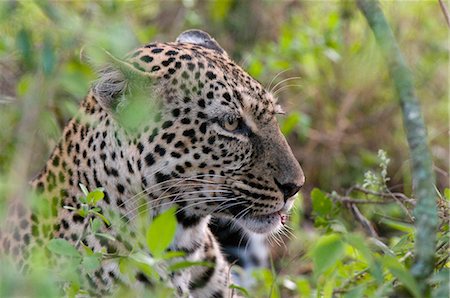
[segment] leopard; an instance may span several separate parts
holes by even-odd
[[[274,95],[233,61],[217,41],[204,31],[192,29],[180,34],[174,42],[153,42],[133,50],[122,59],[107,53],[108,60],[82,101],[78,111],[65,127],[61,138],[55,147],[43,169],[30,183],[38,199],[48,203],[48,212],[38,212],[20,203],[13,204],[8,213],[10,218],[0,236],[0,248],[4,253],[12,255],[24,269],[28,266],[29,250],[47,245],[51,239],[64,239],[80,250],[87,246],[93,251],[130,253],[134,248],[133,222],[143,207],[151,219],[171,208],[176,208],[176,232],[168,250],[184,252],[183,259],[192,262],[209,262],[215,266],[191,266],[169,275],[176,297],[232,297],[230,270],[223,248],[211,230],[210,222],[218,220],[236,226],[247,234],[264,236],[283,229],[289,211],[294,204],[295,196],[305,182],[303,171],[279,127],[276,115],[285,114]],[[75,212],[80,206],[81,185],[88,189],[103,188],[104,198],[98,202],[99,214],[111,209],[126,220],[129,237],[123,236],[124,229],[103,223],[101,232],[109,234],[117,241],[84,233],[93,219]],[[105,296],[122,281],[118,263],[113,260],[102,260],[101,267],[93,274],[85,274],[95,293]],[[138,272],[136,280],[143,283],[149,282],[144,273]]]

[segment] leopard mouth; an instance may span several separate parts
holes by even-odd
[[[278,231],[286,224],[288,217],[284,210],[280,210],[275,212],[263,215],[247,215],[239,219],[238,222],[244,227],[253,232],[260,234],[265,234]]]

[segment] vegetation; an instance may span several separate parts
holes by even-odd
[[[365,19],[354,2],[343,2],[229,0],[209,1],[194,0],[149,2],[137,0],[132,2],[116,1],[81,2],[7,1],[0,3],[0,119],[0,216],[4,219],[9,198],[26,197],[25,184],[42,166],[58,138],[65,123],[74,113],[96,75],[96,68],[102,64],[104,48],[119,58],[135,47],[153,40],[170,41],[187,28],[199,28],[208,31],[250,73],[276,94],[288,113],[280,119],[282,129],[304,169],[307,182],[291,216],[288,236],[273,240],[273,263],[271,268],[256,271],[253,289],[234,288],[242,294],[254,297],[449,297],[448,222],[449,181],[448,116],[448,29],[438,2],[382,2],[382,8],[410,70],[427,128],[435,181],[431,201],[437,201],[439,220],[433,261],[428,260],[432,272],[420,284],[415,280],[420,274],[411,274],[415,256],[416,234],[414,209],[417,197],[412,191],[413,182],[407,141],[402,124],[402,115],[384,57]],[[200,264],[179,263],[177,255],[163,252],[173,236],[175,220],[172,209],[154,220],[150,227],[142,227],[139,249],[126,256],[111,256],[102,251],[77,251],[67,242],[55,239],[45,248],[34,253],[34,269],[28,276],[22,276],[1,260],[0,271],[0,297],[61,297],[59,285],[63,284],[67,297],[85,293],[77,274],[77,269],[95,270],[102,259],[115,257],[121,260],[121,269],[132,278],[133,269],[143,270],[158,286],[147,296],[166,297],[172,292],[160,278],[158,267],[162,260],[171,259],[169,271]],[[85,196],[78,198],[83,206],[77,211],[81,216],[94,215],[88,233],[98,233],[99,224],[114,222],[114,215],[100,217],[95,206],[103,197],[101,189],[88,190],[80,186]],[[47,250],[68,264],[65,270],[49,271],[46,255]],[[157,243],[151,235],[156,231],[165,231]],[[152,251],[153,258],[148,257],[143,251]]]

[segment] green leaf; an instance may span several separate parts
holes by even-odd
[[[77,297],[77,293],[78,294],[80,289],[80,285],[76,283],[70,283],[69,286],[65,287],[65,293],[68,298],[73,298]]]
[[[352,289],[343,295],[343,298],[357,298],[364,297],[364,287],[361,285],[358,286]]]
[[[85,253],[85,254],[89,256],[94,255],[94,251],[88,246],[83,243],[83,241],[80,241],[80,245],[83,249]]]
[[[33,48],[32,35],[30,31],[26,29],[22,28],[17,34],[16,39],[16,44],[22,56],[24,63],[27,67],[31,69],[33,65]]]
[[[447,201],[450,201],[450,188],[445,188],[444,192],[444,196]]]
[[[72,61],[64,65],[62,71],[58,73],[57,80],[57,85],[74,96],[76,97],[85,95],[86,90],[86,86],[88,86],[90,81],[95,78],[94,72],[86,65],[81,64],[79,61]],[[74,115],[77,110],[77,106],[72,102],[64,102],[62,103],[65,107],[65,110],[71,111],[70,115]]]
[[[365,264],[377,283],[381,285],[383,282],[383,271],[381,266],[378,261],[374,259],[374,256],[368,245],[366,244],[367,240],[360,235],[356,234],[346,234],[344,237],[344,241],[349,244],[358,251],[361,255],[363,259],[368,264]]]
[[[52,3],[48,1],[37,1],[36,4],[40,9],[42,13],[43,13],[51,20],[55,23],[58,24],[61,20],[61,18],[57,6],[52,5]]]
[[[102,214],[98,212],[91,210],[89,210],[89,213],[91,213],[100,218],[109,226],[110,226],[110,221]]]
[[[334,287],[335,289],[335,278],[333,277],[326,279],[325,284],[323,289],[323,293],[321,297],[326,298],[332,298],[333,292]]]
[[[89,209],[88,210],[87,205],[82,205],[82,208],[78,210],[78,214],[84,218],[88,215]]]
[[[169,209],[155,218],[147,231],[146,237],[147,245],[150,251],[155,258],[160,258],[163,254],[164,251],[168,248],[174,237],[176,232],[177,224],[175,213],[176,208],[173,207]]]
[[[450,289],[448,285],[450,284],[450,269],[448,268],[444,268],[440,271],[435,273],[432,278],[431,282],[436,285],[432,288],[432,295],[430,295],[434,298],[443,297],[450,297]]]
[[[156,263],[155,259],[151,256],[148,255],[141,252],[137,252],[129,255],[129,259],[130,259],[138,263],[149,265],[151,267],[155,265]]]
[[[135,253],[130,254],[128,258],[121,259],[125,262],[121,264],[121,268],[121,272],[125,272],[122,270],[126,269],[125,266],[126,261],[128,260],[132,261],[135,265],[132,267],[136,267],[144,273],[149,277],[157,278],[159,275],[154,269],[154,268],[157,263],[157,262],[153,257],[143,253],[139,252]],[[134,269],[129,268],[132,270]]]
[[[97,218],[92,219],[94,220],[91,219],[91,229],[93,233],[94,233],[98,232],[102,225],[102,221]]]
[[[49,36],[47,34],[44,39],[44,43],[42,51],[42,63],[43,71],[46,76],[48,76],[53,72],[56,60],[54,50],[53,43]]]
[[[186,255],[186,253],[181,251],[166,251],[161,257],[161,259],[169,259],[178,257],[182,257]]]
[[[300,113],[296,112],[293,112],[283,119],[281,126],[281,130],[284,135],[288,135],[293,132],[293,131],[296,127],[301,121],[301,119],[302,115]]]
[[[16,91],[19,96],[23,96],[29,91],[31,86],[32,86],[33,77],[29,75],[23,75],[20,79],[18,83],[16,85]]]
[[[370,242],[372,243],[382,250],[384,254],[391,256],[395,256],[395,254],[393,251],[393,250],[380,240],[376,238],[370,238]]]
[[[116,239],[111,235],[103,233],[95,233],[96,236],[102,237],[109,240],[114,241],[116,241]]]
[[[87,201],[85,196],[81,196],[80,198],[79,196],[79,201],[83,204],[87,204]]]
[[[80,252],[71,244],[67,241],[64,239],[51,239],[48,244],[47,247],[50,251],[60,255],[80,258],[81,256]]]
[[[247,289],[241,286],[235,284],[231,284],[229,287],[230,289],[234,289],[239,291],[240,293],[244,295],[244,297],[250,297],[250,295]]]
[[[400,231],[412,234],[412,232],[413,234],[415,229],[413,225],[410,224],[397,221],[386,218],[381,218],[380,222],[390,227],[399,231]]]
[[[227,16],[232,4],[233,4],[233,0],[223,0],[219,1],[211,1],[210,4],[210,10],[212,19],[217,22],[223,21],[226,16]]]
[[[249,66],[248,70],[247,70],[253,77],[257,77],[260,76],[263,71],[264,67],[264,65],[258,60],[254,60]]]
[[[85,196],[87,197],[89,193],[88,188],[87,190],[86,186],[81,183],[79,183],[79,186]]]
[[[82,265],[84,269],[91,272],[94,271],[100,267],[101,263],[101,254],[93,254],[95,255],[85,256],[84,256],[82,261]]]
[[[322,237],[318,240],[311,253],[314,265],[314,274],[318,275],[322,273],[328,269],[336,264],[345,254],[344,243],[343,243],[339,234],[331,234]]]
[[[309,281],[306,279],[302,278],[298,280],[297,280],[296,284],[297,286],[297,290],[300,298],[301,297],[311,297],[311,287]]]
[[[330,213],[332,209],[333,205],[331,200],[328,198],[326,194],[319,189],[318,188],[314,188],[311,193],[312,206],[314,211],[320,216],[324,216]]]
[[[348,234],[344,236],[344,240],[358,251],[363,257],[368,264],[371,264],[373,261],[372,253],[371,252],[365,241],[366,241],[361,235],[355,234]]]
[[[86,198],[87,204],[92,205],[96,205],[96,203],[104,198],[104,193],[102,189],[96,189],[90,192],[89,192]]]
[[[214,267],[214,263],[203,261],[182,261],[171,265],[168,267],[169,271],[175,271],[191,267],[195,266]]]
[[[417,298],[421,297],[419,288],[418,287],[416,281],[409,271],[394,257],[385,255],[381,258],[381,262],[384,267],[388,268],[391,273],[415,296]]]

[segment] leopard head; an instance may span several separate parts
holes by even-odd
[[[116,60],[103,73],[102,77],[93,88],[93,93],[103,107],[115,114],[123,113],[132,99],[131,94],[143,94],[144,104],[148,109],[139,123],[137,132],[127,146],[139,171],[137,178],[155,209],[175,202],[179,207],[178,218],[185,226],[208,215],[231,218],[247,229],[259,233],[267,233],[279,229],[284,223],[285,214],[293,205],[293,197],[304,183],[304,175],[277,123],[276,115],[282,112],[274,96],[231,60],[217,42],[206,33],[198,30],[192,30],[182,33],[173,43],[151,43],[134,51],[124,60]]]

